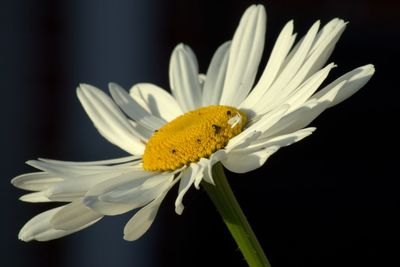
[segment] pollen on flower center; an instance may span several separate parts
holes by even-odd
[[[143,169],[150,171],[171,171],[200,160],[200,158],[207,158],[214,152],[226,146],[229,140],[241,132],[247,121],[246,114],[233,107],[217,105],[205,107],[194,110],[178,117],[155,132],[146,145],[145,151],[143,157]]]

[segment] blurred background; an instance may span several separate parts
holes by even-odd
[[[97,132],[81,107],[75,93],[76,86],[83,81],[106,90],[108,82],[113,81],[127,88],[138,82],[151,82],[168,89],[168,66],[170,53],[176,44],[183,42],[191,46],[198,56],[200,71],[205,72],[214,51],[221,43],[231,38],[242,13],[251,3],[264,3],[267,9],[268,21],[264,64],[280,30],[288,20],[294,19],[296,32],[302,37],[315,20],[320,19],[325,23],[337,16],[350,22],[331,58],[338,66],[327,79],[332,80],[344,73],[367,63],[374,63],[377,71],[368,85],[349,100],[326,112],[311,124],[317,128],[313,136],[274,155],[263,168],[245,175],[228,174],[237,197],[273,266],[400,266],[399,253],[400,245],[399,220],[398,142],[397,137],[399,88],[397,78],[399,54],[399,4],[390,0],[350,1],[287,1],[186,1],[182,0],[160,1],[102,1],[2,0],[0,8],[0,75],[2,99],[1,106],[1,149],[2,172],[0,184],[1,221],[0,266],[101,266],[215,266],[221,262],[226,266],[247,266],[239,251],[205,192],[192,189],[185,199],[186,209],[182,216],[175,215],[174,208],[175,189],[161,206],[155,225],[137,242],[127,242],[122,239],[123,226],[133,213],[106,218],[88,229],[55,241],[23,243],[17,239],[18,230],[34,215],[55,206],[51,204],[31,204],[17,201],[23,191],[12,187],[9,181],[14,176],[34,170],[23,162],[39,157],[81,161],[97,160],[124,156],[123,152],[103,139]]]

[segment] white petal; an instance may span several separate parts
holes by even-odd
[[[306,35],[300,39],[300,40],[289,53],[284,62],[281,70],[290,76],[285,76],[287,77],[293,78],[297,71],[301,68],[301,64],[304,62],[307,57],[311,52],[313,46],[318,35],[318,30],[320,26],[320,22],[318,19],[312,26],[308,31]],[[284,75],[280,77],[284,80]],[[290,73],[292,70],[294,73]]]
[[[374,68],[373,65],[366,65],[346,74],[324,88],[301,106],[295,110],[287,114],[277,123],[262,135],[264,137],[293,132],[306,126],[310,123],[320,114],[326,109],[342,101],[353,94],[358,90],[370,79],[374,72]]]
[[[326,24],[321,30],[318,34],[315,41],[313,46],[310,52],[311,55],[318,49],[322,46],[324,48],[317,59],[312,67],[309,72],[311,74],[320,69],[327,61],[334,49],[336,44],[344,30],[347,23],[340,19],[336,18]],[[325,45],[327,41],[328,45]]]
[[[281,147],[288,146],[292,144],[301,140],[310,135],[314,132],[316,128],[312,127],[308,127],[310,128],[305,128],[295,132],[283,135],[278,136],[273,138],[263,138],[256,141],[250,145],[241,149],[236,149],[231,152],[240,153],[252,153],[259,150],[265,149],[269,147]]]
[[[82,84],[77,90],[77,95],[82,105],[91,119],[95,126],[104,137],[112,143],[131,154],[135,154],[142,155],[144,151],[145,146],[134,133],[134,130],[125,116],[105,93],[98,89],[90,85]]]
[[[201,89],[198,78],[198,66],[197,61],[191,49],[187,45],[179,44],[174,50],[171,56],[169,77],[170,79],[170,85],[172,93],[181,107],[182,111],[187,112],[191,110],[195,109],[201,106]]]
[[[278,37],[276,42],[273,48],[269,59],[266,67],[260,79],[254,88],[245,100],[241,104],[239,107],[242,109],[247,109],[251,110],[253,107],[269,88],[275,79],[277,74],[280,69],[282,64],[294,42],[295,38],[295,35],[293,35],[293,21],[289,21],[285,26]]]
[[[136,240],[142,236],[149,228],[153,222],[157,213],[159,207],[162,201],[168,192],[171,188],[179,179],[175,179],[159,196],[147,205],[139,210],[133,217],[129,220],[124,229],[124,239],[130,241]]]
[[[109,165],[125,163],[141,159],[141,157],[139,156],[127,156],[129,157],[124,157],[115,159],[103,160],[97,161],[83,162],[63,161],[51,159],[39,158],[40,161],[61,165],[86,166],[85,165],[95,166],[100,165]]]
[[[208,68],[206,78],[203,89],[203,100],[202,102],[203,106],[214,105],[219,104],[221,97],[225,79],[227,69],[230,47],[232,42],[226,42],[219,47],[215,53]]]
[[[139,168],[135,165],[131,166],[131,163],[118,165],[109,166],[95,165],[72,165],[60,164],[56,162],[48,161],[29,160],[26,163],[36,168],[49,173],[57,177],[67,178],[76,177],[80,177],[86,175],[99,174],[111,172],[115,172],[117,170],[121,171],[121,172],[129,170]]]
[[[316,68],[322,66],[321,62],[325,63],[327,58],[326,57],[326,53],[331,51],[340,37],[345,28],[346,24],[342,21],[341,25],[337,27],[323,40],[319,43],[315,50],[311,52],[299,71],[289,85],[296,87],[299,84],[306,78],[313,74],[315,72]]]
[[[255,141],[260,137],[262,133],[259,131],[255,130],[251,132],[250,132],[236,143],[231,144],[226,150],[229,151],[243,148],[248,146]],[[236,140],[234,141],[236,142]]]
[[[208,183],[215,185],[212,174],[212,169],[214,165],[215,164],[220,161],[226,158],[226,151],[224,150],[218,150],[211,155],[208,161],[208,165],[206,171],[207,169],[207,173],[204,173],[203,176],[203,180]]]
[[[295,109],[304,103],[319,87],[327,77],[331,69],[335,67],[334,63],[331,63],[321,70],[317,72],[308,79],[300,86],[290,95],[289,95],[287,100],[283,102],[290,105],[289,112]]]
[[[88,191],[83,201],[85,205],[105,215],[116,215],[121,214],[144,205],[154,199],[170,182],[173,176],[170,174],[160,174],[158,175],[154,173],[142,171],[143,172],[135,172],[126,174],[106,181],[97,185]],[[150,180],[155,179],[159,182],[152,187],[146,187],[146,182]],[[165,182],[160,182],[160,178]]]
[[[208,171],[209,159],[207,158],[201,158],[197,163],[199,166],[199,176],[198,174],[195,178],[194,184],[195,188],[199,190],[200,188],[200,183],[204,180],[209,181],[213,178],[210,179],[208,176]]]
[[[198,74],[198,79],[201,89],[203,89],[206,78],[206,75],[201,73]]]
[[[131,118],[138,123],[147,128],[151,130],[155,130],[161,128],[166,122],[165,120],[159,117],[153,115],[146,110],[133,99],[123,88],[118,85],[114,83],[109,83],[109,89],[112,96],[114,100],[123,111]]]
[[[280,148],[277,146],[273,146],[267,148],[263,150],[259,150],[255,152],[247,154],[245,153],[237,153],[233,152],[229,153],[226,159],[222,160],[222,164],[229,170],[236,173],[245,173],[261,167],[272,154],[276,152]]]
[[[107,180],[102,183],[97,185],[96,188],[94,188],[88,192],[88,196],[98,196],[115,189],[119,187],[123,187],[127,185],[129,186],[130,183],[140,179],[152,177],[157,175],[160,173],[154,172],[149,172],[142,169],[142,167],[137,167],[134,171],[126,173],[117,177],[116,178]]]
[[[188,168],[183,171],[182,170],[178,192],[178,197],[176,198],[175,205],[175,210],[177,214],[181,215],[184,209],[184,205],[182,203],[183,198],[186,193],[193,184],[196,179],[203,174],[202,169],[198,164],[196,164],[192,163]]]
[[[310,123],[320,114],[327,108],[328,108],[335,97],[338,91],[342,88],[346,81],[343,81],[330,90],[324,97],[317,100],[313,99],[306,102],[301,106],[295,110],[287,114],[279,121],[272,127],[263,133],[262,137],[266,137],[273,136],[281,134],[285,134],[293,132],[305,127]]]
[[[70,181],[72,180],[66,181],[51,187],[45,191],[43,191],[44,195],[49,199],[54,202],[71,202],[83,197],[92,184],[96,183],[98,179],[94,179],[90,181],[86,180],[81,181],[77,179],[77,180]]]
[[[304,62],[317,34],[319,26],[319,21],[317,21],[310,29],[305,36],[294,49],[291,53],[293,55],[287,57],[277,78],[265,94],[261,97],[253,108],[258,114],[268,108],[268,111],[282,104],[284,98],[292,92],[303,81],[305,74],[303,74]]]
[[[344,86],[339,90],[334,99],[330,102],[329,108],[341,102],[351,96],[364,86],[369,80],[375,72],[375,69],[373,65],[369,64],[358,68],[352,71],[347,73],[336,80],[312,96],[312,99],[320,99],[323,97],[340,83],[345,81]]]
[[[320,46],[321,42],[327,38],[337,26],[343,23],[343,21],[338,18],[334,18],[326,24],[325,25],[319,32],[312,47],[311,52],[314,52],[316,48]]]
[[[135,206],[134,208],[142,206],[146,204],[158,196],[160,192],[168,186],[171,182],[174,176],[170,174],[163,174],[157,176],[151,177],[144,180],[140,185],[135,187],[132,184],[132,188],[125,188],[111,191],[100,196],[101,201],[112,203],[129,203]]]
[[[290,105],[284,105],[267,115],[264,115],[261,119],[254,123],[244,130],[239,134],[231,139],[225,149],[225,150],[229,151],[242,144],[249,138],[258,134],[259,131],[261,134],[274,125],[278,121],[280,120],[285,113],[289,109]]]
[[[21,201],[35,203],[46,202],[50,202],[53,200],[48,199],[44,191],[41,191],[37,192],[26,194],[22,196],[19,198]]]
[[[68,162],[41,159],[41,161],[32,160],[27,163],[45,172],[24,174],[13,179],[12,183],[17,187],[29,190],[40,191],[44,190],[43,195],[50,200],[55,201],[72,201],[77,198],[81,197],[93,186],[105,180],[110,179],[125,173],[133,172],[136,170],[142,170],[142,166],[137,164],[132,166],[132,162],[115,165],[104,166],[100,165],[91,165]],[[27,201],[34,201],[35,195],[25,195],[22,200]]]
[[[266,27],[266,15],[264,7],[260,5],[257,6],[253,5],[246,10],[235,33],[232,41],[232,45],[230,50],[226,76],[220,104],[234,106],[238,106],[248,94],[254,82],[263,51]]]
[[[58,230],[54,229],[50,221],[53,216],[60,210],[66,206],[62,206],[57,208],[46,211],[37,215],[27,222],[20,231],[18,236],[20,240],[27,241],[35,240],[42,241],[46,241],[62,237],[78,231],[91,225],[97,221],[97,220],[89,223],[79,228],[71,230]]]
[[[41,172],[36,172],[34,173],[29,173],[20,175],[12,179],[11,182],[15,187],[27,190],[34,191],[39,191],[48,189],[51,186],[63,180],[61,177],[57,177],[53,175],[47,173]]]
[[[57,212],[54,215],[50,221],[54,229],[61,230],[72,230],[80,228],[95,221],[97,221],[103,217],[102,215],[90,209],[84,205],[78,200],[69,204],[65,206]]]
[[[154,130],[152,130],[132,120],[129,121],[134,130],[135,130],[135,135],[141,140],[145,143],[149,142],[148,141],[154,133]]]
[[[301,140],[311,134],[316,128],[307,128],[286,135],[278,136],[274,138],[269,138],[257,140],[254,144],[250,145],[247,147],[240,149],[233,150],[228,154],[226,159],[222,160],[223,165],[229,170],[233,172],[239,173],[243,173],[251,171],[260,167],[265,163],[267,159],[281,147],[290,145]]]
[[[83,197],[90,189],[106,180],[113,179],[124,174],[133,172],[136,170],[133,168],[127,168],[122,170],[118,168],[116,168],[112,171],[79,176],[74,179],[67,179],[63,181],[52,186],[45,191],[47,197],[53,201],[66,201],[70,202],[75,200],[77,198]]]
[[[183,114],[183,112],[175,99],[168,92],[157,86],[149,83],[141,83],[137,84],[130,89],[130,93],[131,97],[137,101],[144,108],[153,115],[161,118],[166,121],[170,121]]]

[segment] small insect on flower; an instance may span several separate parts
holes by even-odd
[[[263,50],[266,26],[266,14],[263,5],[252,5],[245,11],[232,40],[221,45],[216,51],[205,75],[198,73],[196,54],[186,45],[180,44],[173,50],[169,68],[171,94],[155,85],[146,83],[133,86],[129,93],[113,82],[109,84],[110,96],[89,84],[81,84],[77,90],[78,99],[101,135],[130,155],[122,158],[90,162],[69,162],[46,159],[32,160],[26,162],[40,171],[21,175],[12,180],[13,186],[34,192],[22,196],[20,200],[30,202],[67,202],[68,204],[41,213],[26,223],[19,233],[19,238],[25,241],[36,240],[43,241],[62,237],[90,226],[105,216],[112,216],[139,209],[125,226],[124,235],[125,240],[136,240],[148,230],[154,220],[161,202],[172,187],[179,183],[178,195],[175,202],[175,211],[180,215],[183,211],[183,197],[192,186],[199,188],[201,183],[214,184],[211,170],[216,162],[220,162],[232,172],[245,173],[261,167],[269,157],[282,147],[290,145],[312,134],[315,128],[307,126],[322,112],[346,99],[356,92],[370,79],[374,72],[374,65],[365,65],[343,75],[324,87],[319,88],[335,64],[326,62],[347,25],[342,19],[334,18],[320,29],[320,21],[315,22],[307,33],[295,44],[296,36],[292,20],[285,25],[279,35],[260,78],[255,81]],[[202,83],[198,82],[200,75],[205,78]]]
[[[221,127],[217,125],[213,124],[212,127],[214,129],[214,133],[217,134],[219,134],[221,130]]]

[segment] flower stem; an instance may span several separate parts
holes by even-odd
[[[215,184],[215,186],[205,182],[201,183],[221,215],[231,234],[235,240],[245,259],[250,267],[270,267],[269,262],[262,249],[254,233],[238,203],[227,180],[221,163],[216,163],[213,168],[213,177]]]

